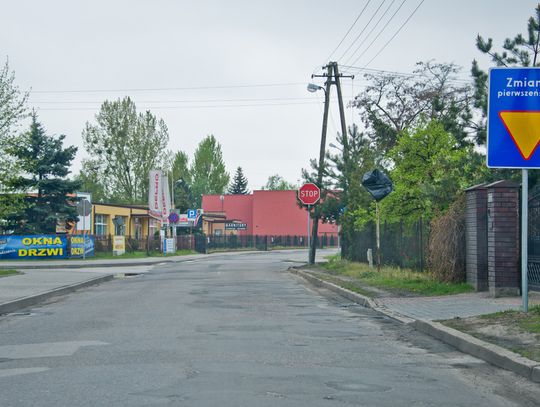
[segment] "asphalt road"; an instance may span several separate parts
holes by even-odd
[[[304,260],[305,252],[275,253],[270,252],[218,257],[175,264],[158,265],[147,273],[114,281],[78,292],[16,314],[0,317],[0,406],[71,406],[393,406],[537,406],[540,401],[540,386],[516,375],[491,366],[328,292],[317,291],[285,270],[296,261]]]

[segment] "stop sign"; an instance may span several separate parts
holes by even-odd
[[[318,186],[312,183],[307,183],[298,189],[298,198],[303,204],[308,205],[314,205],[320,198],[320,190]]]

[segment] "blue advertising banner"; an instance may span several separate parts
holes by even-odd
[[[11,235],[0,236],[0,259],[33,259],[54,258],[59,259],[67,257],[67,236],[47,235],[15,236]]]
[[[540,168],[540,153],[537,149],[540,142],[540,68],[491,68],[489,75],[488,132],[487,141],[487,166],[495,168]]]
[[[86,235],[70,235],[70,250],[69,257],[74,258],[93,257],[95,252],[95,241],[94,236]],[[83,252],[85,254],[83,257]]]

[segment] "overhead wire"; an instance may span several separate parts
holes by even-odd
[[[381,15],[377,21],[370,30],[351,55],[350,55],[345,63],[346,64],[353,58],[362,46],[368,39],[374,31],[378,26],[382,20],[388,13],[390,9],[395,2],[397,0],[392,0],[389,5],[386,9]]]
[[[365,11],[369,4],[370,4],[371,0],[368,0],[364,7],[358,15],[353,23],[348,30],[339,43],[329,56],[328,55],[327,61],[330,61],[331,58],[339,48],[347,37]]]
[[[407,0],[403,0],[399,6],[395,11],[390,18],[382,28],[371,42],[363,51],[352,63],[352,65],[353,65],[361,59],[372,46],[375,42],[381,35],[386,29],[397,14],[399,11],[403,6]]]
[[[200,86],[188,87],[175,87],[153,88],[134,88],[112,89],[86,89],[64,90],[33,90],[30,92],[36,94],[55,93],[59,94],[64,93],[90,93],[123,92],[140,92],[163,91],[194,90],[226,89],[245,88],[270,87],[278,87],[306,85],[306,82],[291,82],[289,83],[277,83],[255,84],[233,85]]]
[[[368,27],[372,21],[378,13],[378,12],[382,7],[386,1],[387,0],[382,0],[381,4],[379,6],[375,11],[369,20],[361,31],[345,51],[339,59],[338,57],[338,62],[343,60],[343,59],[347,53],[354,45],[359,39]]]
[[[424,2],[426,0],[421,0],[421,1],[418,5],[394,34],[383,46],[371,59],[368,63],[364,65],[364,69],[365,68],[371,64],[371,62],[379,56],[382,52],[389,44],[399,33],[403,28],[411,19],[416,13],[417,11]]]

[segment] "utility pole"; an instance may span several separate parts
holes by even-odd
[[[323,191],[323,183],[325,158],[326,137],[330,97],[330,88],[332,84],[336,85],[337,90],[341,124],[343,134],[345,139],[344,144],[344,158],[348,153],[348,146],[344,112],[343,103],[340,80],[343,75],[339,74],[337,62],[329,62],[324,68],[327,72],[321,75],[312,75],[312,77],[322,77],[327,79],[325,83],[325,88],[321,88],[325,91],[325,99],[321,139],[320,152],[318,166],[317,180],[316,184]],[[312,229],[312,236],[309,257],[309,264],[315,264],[316,249],[318,242],[318,228],[320,217],[320,210],[318,206],[314,207],[314,217]],[[346,76],[344,77],[354,78],[354,76]]]

